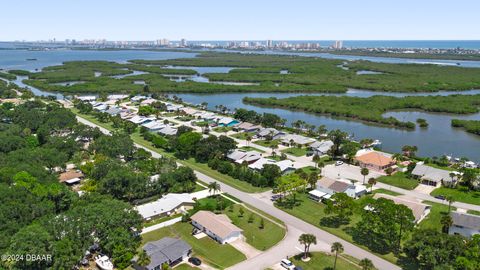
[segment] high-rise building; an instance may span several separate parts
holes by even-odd
[[[266,44],[267,48],[273,48],[273,41],[271,40],[267,40]]]
[[[187,40],[185,39],[181,39],[180,46],[183,47],[187,47]]]
[[[169,46],[170,42],[168,39],[163,38],[163,39],[156,40],[156,42],[155,42],[157,46]]]
[[[335,41],[333,45],[333,48],[336,49],[342,49],[343,47],[343,41]]]

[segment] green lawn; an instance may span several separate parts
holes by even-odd
[[[254,132],[241,132],[231,135],[231,137],[242,140],[246,140],[246,139],[249,134],[252,138],[255,134]]]
[[[157,224],[173,219],[181,216],[181,214],[177,214],[175,215],[169,216],[158,218],[145,222],[144,223],[144,227],[149,227],[154,225]]]
[[[255,151],[260,153],[264,153],[265,151],[259,149],[251,146],[242,146],[240,149],[247,151]]]
[[[458,189],[453,188],[439,187],[431,192],[430,195],[434,196],[441,195],[446,196],[444,197],[451,196],[456,201],[461,202],[478,205],[480,205],[480,192],[478,191],[467,191],[469,192],[462,191]]]
[[[252,143],[265,147],[269,147],[273,145],[278,145],[280,142],[280,140],[258,140]]]
[[[307,151],[307,148],[304,148],[292,147],[290,148],[289,148],[281,150],[282,153],[288,154],[299,157],[302,156],[306,155]]]
[[[221,269],[225,269],[246,259],[245,255],[228,244],[222,245],[208,237],[205,237],[201,239],[197,239],[191,235],[192,227],[189,223],[182,223],[181,222],[170,226],[144,234],[142,236],[142,245],[146,243],[146,242],[158,240],[164,237],[178,237],[189,243],[192,247],[194,256],[199,257],[208,264]]]
[[[394,196],[398,196],[402,194],[389,190],[380,188],[372,191],[374,192],[372,193],[381,193],[390,195]]]
[[[186,160],[176,160],[180,163],[215,179],[221,182],[223,182],[245,192],[253,193],[266,191],[268,188],[255,187],[250,184],[246,182],[235,179],[227,175],[221,173],[208,167],[208,165],[196,162],[193,158]],[[152,145],[151,142],[144,140],[138,131],[130,135],[133,141],[145,147],[162,155],[167,157],[174,158],[173,154],[167,152],[162,149],[157,148]],[[72,111],[78,115],[88,120],[93,123],[105,128],[111,131],[116,130],[108,123],[102,123],[97,120],[93,116],[89,115],[80,114],[77,109],[73,108]]]
[[[172,269],[179,270],[185,270],[198,269],[200,268],[190,266],[190,265],[183,263],[181,264],[176,266]]]
[[[232,130],[232,127],[229,127],[219,126],[214,128],[213,127],[213,131],[220,133],[222,133],[227,132]]]
[[[442,226],[441,224],[441,220],[442,216],[448,214],[448,205],[445,205],[428,201],[424,201],[424,203],[431,205],[432,205],[429,215],[426,216],[424,220],[423,220],[417,225],[421,229],[433,229],[438,230],[440,231]],[[454,211],[456,208],[452,206],[450,211]]]
[[[480,211],[472,210],[467,210],[467,213],[480,216]]]
[[[228,210],[224,211],[229,217],[232,221],[232,223],[244,230],[243,234],[246,238],[246,242],[248,243],[257,249],[262,250],[266,250],[273,246],[283,239],[286,232],[285,229],[279,226],[264,218],[264,229],[259,229],[261,217],[255,213],[252,212],[238,204],[233,206],[232,213]],[[243,208],[244,212],[243,217],[239,217],[239,208]],[[250,215],[253,215],[253,222],[251,223],[248,222]]]
[[[364,204],[364,200],[368,197],[365,196],[355,201],[358,205],[357,210],[354,214],[350,216],[350,223],[345,225],[341,225],[338,227],[328,227],[321,223],[322,218],[328,217],[324,212],[325,205],[314,201],[308,198],[307,194],[297,194],[297,200],[301,201],[300,205],[294,207],[290,209],[288,208],[281,208],[282,210],[307,222],[341,238],[349,242],[354,243],[351,233],[349,233],[355,224],[361,220],[360,211],[364,208],[360,206]],[[397,263],[397,258],[391,253],[386,254],[376,254],[379,256],[393,263]],[[367,250],[369,248],[356,244],[357,245]]]
[[[380,182],[408,190],[412,190],[416,188],[419,184],[417,180],[415,179],[407,178],[404,172],[398,172],[390,176],[384,176],[377,178],[377,181]]]
[[[298,255],[292,258],[292,262],[297,266],[299,266],[306,270],[322,270],[333,269],[335,257],[336,256],[320,252],[312,252],[310,261],[304,263],[301,259],[301,255]],[[338,256],[336,270],[345,270],[362,269],[357,265],[348,261],[341,256]]]

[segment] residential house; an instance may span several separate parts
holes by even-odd
[[[192,251],[192,247],[187,243],[183,240],[169,237],[165,237],[161,239],[156,241],[148,242],[142,247],[147,254],[150,258],[150,263],[146,266],[140,266],[137,262],[138,257],[133,260],[132,263],[133,267],[137,270],[158,270],[163,269],[163,265],[168,264],[171,268],[184,260],[188,258]]]
[[[260,159],[262,156],[259,152],[255,151],[247,151],[239,149],[235,149],[227,155],[227,158],[236,163],[241,164],[246,161],[249,165],[256,161]]]
[[[377,193],[372,197],[375,199],[383,198],[385,199],[392,200],[395,204],[399,204],[404,205],[410,209],[412,210],[413,215],[415,219],[415,223],[417,224],[419,223],[430,213],[431,207],[430,205],[419,202],[403,196],[394,196],[386,194],[381,193]]]
[[[480,234],[480,216],[472,214],[457,212],[455,211],[450,214],[452,218],[453,224],[449,229],[449,234],[457,234],[462,235],[470,239],[473,235]]]
[[[167,125],[162,122],[157,120],[158,121],[153,121],[142,124],[142,126],[146,128],[150,131],[152,132],[156,132],[166,127]]]
[[[232,221],[226,215],[222,214],[215,214],[209,211],[202,210],[197,212],[191,217],[192,225],[212,238],[222,244],[229,243],[243,237],[242,232],[244,231],[230,222]]]
[[[95,96],[92,95],[88,96],[76,96],[76,99],[86,102],[89,102],[94,101],[98,98]]]
[[[171,126],[167,125],[167,126],[159,130],[158,129],[158,133],[164,135],[173,136],[177,134],[177,128],[175,128]]]
[[[112,116],[114,116],[118,115],[122,112],[122,108],[114,106],[110,106],[106,111],[105,109],[105,112]]]
[[[233,130],[237,132],[255,132],[262,128],[260,127],[262,126],[257,125],[247,122],[243,122],[233,127]]]
[[[221,117],[217,119],[217,122],[218,126],[227,127],[231,127],[236,125],[240,122],[239,121],[229,117]]]
[[[311,151],[312,155],[316,155],[321,156],[328,154],[328,153],[334,144],[333,143],[331,140],[326,140],[322,141],[316,141],[311,144],[308,146],[310,151]]]
[[[111,95],[107,96],[107,99],[110,100],[121,100],[125,99],[129,97],[129,95],[117,94],[113,94],[115,95]]]
[[[130,99],[133,102],[138,102],[144,100],[146,100],[150,97],[146,96],[140,95],[139,96],[135,96]]]
[[[185,107],[181,109],[185,114],[189,115],[193,115],[197,113],[199,111],[197,110],[189,107]]]
[[[78,184],[84,178],[84,174],[79,170],[71,170],[64,172],[59,175],[59,181],[66,184],[71,185]]]
[[[355,184],[351,183],[346,180],[337,180],[326,177],[322,177],[317,183],[316,191],[309,193],[309,197],[314,200],[319,201],[323,199],[330,199],[333,194],[338,193],[344,193],[353,198],[359,198],[367,192],[365,185]]]
[[[383,152],[371,150],[359,150],[355,158],[361,168],[367,168],[379,172],[385,172],[386,168],[391,168],[393,173],[397,168],[395,160],[393,159],[391,155]]]
[[[150,105],[158,100],[151,98],[147,98],[149,99],[142,100],[140,103],[140,105],[144,106],[146,105]]]
[[[282,138],[284,135],[285,137],[285,133],[274,128],[262,128],[257,132],[256,137],[262,139],[270,138],[273,140]]]
[[[458,176],[450,176],[451,172],[456,175],[460,174],[457,172],[449,171],[428,166],[422,163],[417,163],[414,169],[412,170],[411,175],[416,178],[420,180],[422,184],[433,186],[438,186],[442,184],[449,185],[455,184],[457,180]]]
[[[135,115],[129,119],[129,121],[136,124],[141,125],[148,122],[154,121],[157,118],[153,117],[148,117],[137,115]]]
[[[281,138],[281,144],[285,145],[286,146],[292,146],[290,147],[296,146],[300,146],[300,147],[308,145],[316,141],[315,140],[315,139],[296,134],[287,134]]]
[[[261,158],[249,165],[247,166],[251,169],[259,171],[263,169],[264,165],[268,164],[272,164],[276,165],[276,161],[272,159],[263,158],[263,157]]]
[[[190,194],[186,193],[176,194],[178,193],[169,193],[157,200],[152,202],[136,206],[135,208],[145,220],[150,220],[158,217],[169,216],[180,213],[183,213],[188,210],[192,208],[195,204]]]
[[[174,112],[178,111],[184,107],[183,105],[179,105],[175,104],[166,103],[166,110],[169,112]]]

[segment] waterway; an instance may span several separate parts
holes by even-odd
[[[247,96],[252,97],[268,97],[273,96],[280,98],[302,95],[298,93],[221,93],[219,94],[176,94],[185,101],[197,104],[206,101],[211,109],[216,105],[224,105],[231,109],[238,108],[251,109],[261,113],[266,112],[276,114],[290,122],[301,119],[308,123],[316,125],[325,125],[329,129],[340,129],[348,132],[356,138],[369,138],[380,139],[383,143],[382,148],[388,151],[398,152],[403,145],[409,144],[419,146],[419,155],[430,156],[450,155],[457,157],[465,156],[476,161],[480,161],[480,136],[472,135],[450,126],[450,118],[471,119],[480,120],[480,114],[464,115],[456,115],[436,114],[421,112],[390,112],[385,116],[394,116],[401,120],[414,122],[418,118],[425,118],[430,125],[427,129],[418,128],[412,131],[368,125],[364,123],[295,111],[272,108],[265,108],[243,104],[242,99]],[[0,69],[23,69],[33,71],[40,69],[46,66],[57,65],[65,61],[84,60],[101,60],[123,62],[133,59],[168,59],[193,57],[197,54],[186,52],[154,51],[143,51],[137,50],[117,51],[56,50],[46,51],[0,50]],[[401,97],[407,95],[416,95],[420,96],[429,95],[480,94],[480,90],[460,91],[445,91],[433,93],[397,93],[368,91],[355,89],[350,89],[346,94],[331,94],[361,97],[367,97],[375,95],[385,95]],[[229,72],[230,68],[226,67],[190,67],[199,73],[198,80],[202,80],[202,73],[221,72]],[[49,93],[29,86],[35,95],[52,95],[59,99],[63,98],[63,95],[56,93]],[[20,86],[28,87],[21,81],[27,77],[19,76],[15,82]],[[468,61],[473,63],[480,68],[480,62]],[[395,62],[397,60],[390,58],[384,59]],[[366,57],[354,57],[360,59],[366,59]],[[34,61],[27,61],[27,59],[38,59]],[[399,61],[408,61],[408,59],[399,59]],[[302,54],[308,56],[316,56],[311,54]],[[171,67],[175,68],[188,68],[186,67]]]

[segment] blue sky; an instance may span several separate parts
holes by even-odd
[[[2,2],[0,21],[0,41],[18,40],[63,39],[105,38],[109,40],[151,40],[165,37],[174,40],[185,38],[189,40],[302,40],[369,40],[421,39],[426,40],[449,39],[465,40],[470,39],[480,39],[480,20],[478,16],[480,0],[362,0],[297,1],[245,0],[235,1],[199,0],[114,0],[20,0]]]

